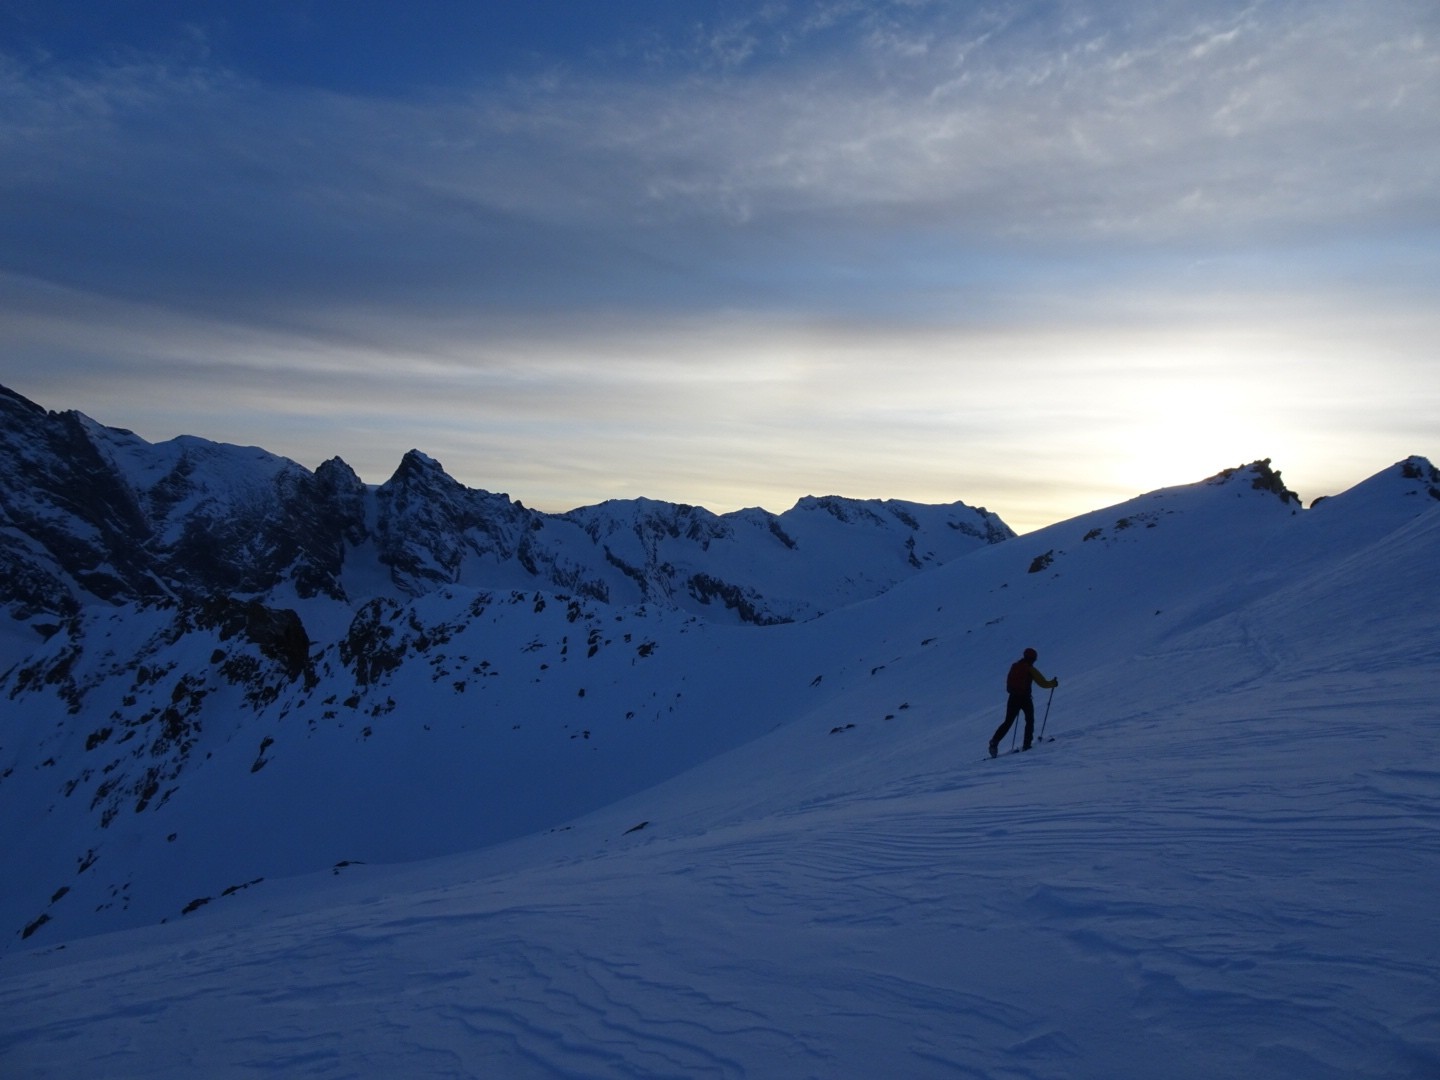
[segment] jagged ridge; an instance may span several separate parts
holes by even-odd
[[[556,515],[531,510],[501,494],[466,488],[419,450],[406,454],[392,478],[369,487],[338,457],[311,471],[264,451],[184,437],[156,445],[73,412],[55,414],[6,389],[0,401],[0,601],[11,616],[46,632],[90,603],[142,603],[233,594],[277,606],[324,599],[352,608],[376,595],[413,598],[444,585],[554,589],[612,603],[657,603],[715,618],[762,624],[804,619],[882,591],[916,572],[1015,534],[996,516],[958,502],[945,506],[809,497],[779,517],[757,508],[720,516],[698,507],[641,500],[611,502]]]

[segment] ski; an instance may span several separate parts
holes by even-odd
[[[1001,758],[1027,752],[1022,748],[1016,748],[996,753],[993,759],[997,760]],[[1032,750],[1042,744],[1055,741],[1055,736],[1050,736],[1045,738],[1036,738],[1032,744]],[[992,760],[992,756],[987,753],[983,760]]]

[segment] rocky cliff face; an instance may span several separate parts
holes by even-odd
[[[53,414],[0,386],[0,572],[0,597],[9,616],[24,620],[52,620],[74,614],[86,600],[113,601],[165,595],[165,586],[151,571],[144,547],[149,531],[144,508],[91,439],[85,421],[75,413]]]
[[[945,506],[809,497],[781,516],[755,509],[720,516],[698,507],[639,500],[613,502],[556,515],[536,512],[502,495],[465,487],[419,450],[409,452],[386,483],[369,487],[338,457],[312,471],[262,450],[183,437],[158,445],[72,412],[54,413],[0,387],[0,608],[44,634],[88,604],[194,602],[222,595],[279,607],[318,598],[352,608],[376,595],[415,598],[443,585],[555,589],[597,601],[662,604],[723,621],[770,623],[812,618],[828,608],[874,595],[913,574],[1014,534],[996,516],[958,503]]]

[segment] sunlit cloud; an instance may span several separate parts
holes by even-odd
[[[129,328],[133,341],[97,369],[74,367],[46,386],[42,402],[76,407],[159,440],[181,433],[177,413],[223,441],[262,444],[312,466],[338,453],[371,482],[384,480],[411,446],[436,456],[462,481],[557,511],[609,498],[651,496],[727,510],[751,504],[784,510],[802,495],[831,493],[987,505],[1020,529],[1044,524],[1067,500],[1077,512],[1269,455],[1307,499],[1334,492],[1412,451],[1440,400],[1427,358],[1403,357],[1388,365],[1384,379],[1355,358],[1386,338],[1383,314],[1336,310],[1321,318],[1296,301],[1278,318],[1274,297],[1215,296],[1197,318],[1187,295],[1163,318],[1109,324],[891,326],[745,316],[596,321],[511,329],[458,327],[452,340],[416,323],[410,351],[341,346],[326,338],[211,333],[188,339],[176,327]],[[1374,457],[1354,460],[1355,444],[1372,445]],[[119,321],[108,339],[123,342],[128,330]],[[1440,314],[1426,330],[1440,335]]]
[[[1118,20],[1106,5],[739,4],[719,23],[688,20],[615,39],[611,62],[550,64],[408,92],[363,94],[266,79],[216,61],[201,34],[167,52],[68,65],[0,47],[0,380],[52,408],[74,407],[158,439],[185,432],[264,446],[311,465],[338,453],[374,482],[418,446],[463,480],[551,510],[636,494],[729,508],[828,493],[986,504],[1020,529],[1266,455],[1310,498],[1427,448],[1440,278],[1440,15],[1430,3],[1156,4]]]

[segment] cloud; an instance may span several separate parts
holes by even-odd
[[[411,445],[432,452],[468,484],[503,488],[552,510],[625,493],[725,507],[826,493],[987,502],[1021,527],[1055,516],[1056,490],[1121,497],[1259,456],[1324,455],[1314,418],[1395,460],[1422,447],[1391,448],[1396,430],[1417,441],[1434,402],[1409,390],[1433,355],[1440,148],[1440,16],[1429,2],[1154,4],[1117,18],[1111,5],[768,4],[612,52],[613,63],[545,65],[544,71],[402,93],[339,93],[221,65],[208,50],[77,64],[0,54],[0,335],[14,388],[53,407],[75,407],[156,438],[187,432],[271,447],[313,465],[340,452],[369,479],[382,479]],[[1186,422],[1182,402],[1205,401],[1209,428]]]
[[[1347,303],[1344,294],[1226,292],[1151,294],[1142,317],[1121,318],[1126,299],[1095,290],[1042,320],[998,318],[941,324],[755,314],[577,317],[537,324],[392,324],[389,316],[352,314],[346,326],[301,335],[184,321],[110,302],[54,296],[48,317],[0,324],[3,336],[41,354],[36,342],[104,360],[32,371],[16,388],[52,407],[74,407],[157,440],[188,432],[283,452],[311,467],[338,453],[373,483],[386,478],[409,447],[425,449],[468,485],[506,491],[541,509],[561,510],[611,497],[649,496],[725,509],[757,504],[782,510],[806,493],[985,504],[1022,529],[1268,455],[1307,497],[1335,491],[1422,447],[1440,398],[1416,341],[1440,337],[1440,315]]]
[[[921,228],[959,248],[1018,242],[1034,245],[1246,242],[1257,230],[1290,236],[1436,210],[1440,160],[1440,52],[1414,4],[1318,4],[1297,10],[1259,4],[1222,18],[1203,8],[1165,8],[1170,21],[1129,30],[1094,18],[1044,32],[985,18],[946,23],[930,10],[902,43],[894,30],[748,73],[689,71],[654,80],[591,76],[454,91],[441,100],[389,101],[259,85],[199,67],[129,64],[77,75],[8,65],[3,75],[6,210],[0,221],[10,245],[9,270],[100,287],[164,290],[209,301],[252,294],[269,304],[298,290],[320,296],[539,306],[745,302],[743,279],[770,254],[766,236],[782,234],[808,262],[909,243]],[[714,266],[737,265],[729,283],[708,272]]]

